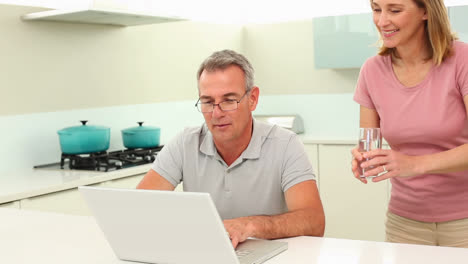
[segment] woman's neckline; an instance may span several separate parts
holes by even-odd
[[[407,86],[402,83],[395,72],[394,65],[392,61],[391,55],[388,55],[386,59],[387,59],[387,64],[391,72],[392,77],[399,87],[406,90],[413,90],[422,86],[426,83],[427,83],[430,78],[435,67],[434,66],[432,62],[427,62],[431,64],[430,68],[427,72],[423,79],[415,85]]]

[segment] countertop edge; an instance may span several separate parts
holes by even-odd
[[[100,183],[117,179],[119,179],[137,175],[146,173],[152,166],[152,164],[145,164],[147,165],[136,166],[131,168],[118,170],[105,173],[102,174],[84,178],[82,178],[72,181],[49,186],[45,187],[40,187],[36,189],[19,192],[0,196],[0,205],[2,204],[35,197],[52,193],[76,188],[80,186],[89,185]]]
[[[327,137],[321,138],[319,137],[309,136],[305,134],[301,134],[303,135],[298,135],[299,139],[304,143],[302,144],[308,144],[329,145],[351,145],[355,146],[359,143],[357,139],[347,138],[325,138]],[[388,145],[388,143],[383,138],[382,143],[384,145]]]

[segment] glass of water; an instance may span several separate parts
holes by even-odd
[[[358,151],[362,153],[370,151],[374,149],[381,149],[382,145],[382,137],[381,133],[380,128],[360,128],[359,141],[359,147]],[[364,175],[365,169],[361,169],[360,166],[360,162],[358,165],[359,167],[362,171],[361,178],[365,177]],[[372,167],[367,168],[368,170],[374,168],[374,166],[370,166]],[[373,176],[369,176],[369,178],[377,177],[375,176],[377,175]],[[370,159],[365,159],[366,161]]]

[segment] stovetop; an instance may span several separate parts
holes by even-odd
[[[108,152],[107,151],[87,154],[68,154],[62,153],[60,162],[35,166],[36,169],[53,169],[76,170],[82,170],[103,171],[116,170],[151,163],[154,161],[156,156],[162,148],[164,146],[159,146],[154,148],[131,149],[127,149]]]

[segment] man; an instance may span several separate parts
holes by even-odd
[[[197,77],[198,81],[199,99],[196,105],[204,115],[205,123],[200,127],[186,129],[162,149],[155,161],[153,167],[145,176],[137,188],[146,189],[173,190],[183,180],[184,191],[208,192],[213,199],[234,247],[249,237],[269,239],[306,235],[315,236],[323,236],[325,223],[324,214],[311,165],[303,146],[294,133],[279,127],[255,121],[252,116],[259,100],[259,88],[253,84],[253,68],[245,57],[233,51],[224,50],[214,53],[201,64]]]

